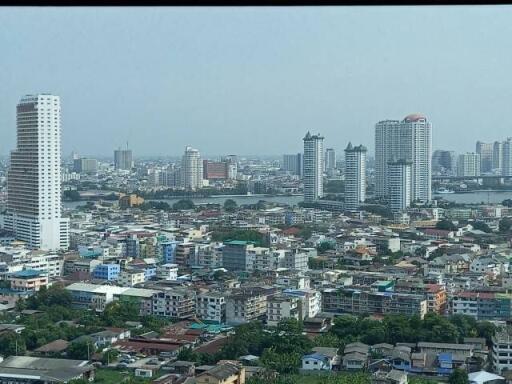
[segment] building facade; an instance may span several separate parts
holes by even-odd
[[[382,121],[376,124],[375,133],[375,161],[376,195],[382,197],[387,197],[389,192],[387,174],[387,170],[389,161],[397,159],[402,159],[411,161],[411,200],[427,201],[431,201],[431,168],[432,146],[432,128],[430,123],[425,116],[418,114],[412,114],[405,117],[402,121],[394,120],[390,120]]]
[[[389,191],[389,203],[391,211],[395,213],[405,210],[409,207],[412,199],[411,182],[412,173],[411,169],[412,165],[410,161],[402,160],[395,161],[388,162],[388,175],[387,180]]]
[[[194,190],[202,188],[203,184],[203,164],[201,160],[199,151],[191,147],[187,146],[185,150],[185,153],[182,158],[181,177],[182,187],[189,190]]]
[[[457,175],[466,177],[467,176],[480,176],[481,156],[480,154],[471,152],[467,152],[458,156],[457,167]]]
[[[323,197],[323,178],[324,162],[323,137],[319,135],[312,135],[308,132],[304,138],[304,163],[303,168],[304,176],[303,174],[304,184],[304,202],[313,202]]]
[[[353,147],[350,142],[345,150],[345,210],[356,210],[365,201],[366,195],[366,156],[367,148],[361,145]]]
[[[20,240],[25,242],[31,248],[39,248],[45,250],[67,249],[69,245],[69,219],[61,217],[61,114],[60,97],[47,94],[25,95],[17,106],[17,149],[12,151],[7,186],[8,191],[7,212],[4,216],[4,227]]]
[[[119,149],[114,151],[114,166],[116,170],[130,170],[133,168],[133,164],[132,151],[128,149],[122,150],[124,149]]]

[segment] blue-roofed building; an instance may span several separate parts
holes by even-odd
[[[120,265],[116,264],[100,264],[94,269],[93,274],[93,278],[111,281],[112,280],[117,280],[119,276],[120,270]]]
[[[41,271],[30,269],[24,270],[12,273],[9,277],[10,285],[11,283],[11,290],[19,292],[35,292],[39,291],[41,287],[48,285],[48,277],[47,273]]]

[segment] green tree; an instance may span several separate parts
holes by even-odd
[[[5,357],[13,355],[24,355],[26,348],[25,342],[23,338],[13,332],[7,332],[0,335],[0,355]]]
[[[486,233],[491,233],[492,231],[492,230],[485,222],[481,221],[475,221],[472,225],[475,230],[480,230]]]
[[[117,300],[110,303],[106,306],[101,316],[106,325],[111,326],[123,326],[126,321],[139,321],[140,306],[139,302],[136,300],[123,299],[125,300]]]
[[[177,359],[183,361],[188,361],[200,363],[200,355],[191,348],[184,348],[182,349],[181,349],[177,356]]]
[[[499,231],[502,232],[509,232],[512,227],[512,219],[507,217],[505,217],[499,221]]]
[[[67,353],[68,357],[72,359],[83,360],[89,360],[91,356],[95,353],[96,349],[93,342],[89,340],[85,341],[77,341],[73,342],[69,345],[67,349]]]
[[[458,368],[456,368],[451,374],[449,377],[448,383],[451,384],[469,384],[469,380],[467,372],[465,370]]]
[[[267,369],[271,369],[283,374],[287,374],[296,373],[300,365],[302,356],[298,353],[294,352],[288,353],[282,353],[276,352],[275,348],[271,347],[264,350],[259,362]]]
[[[173,204],[173,209],[176,210],[190,210],[195,208],[195,205],[191,200],[187,199],[183,199]]]
[[[436,228],[441,230],[456,231],[457,229],[457,228],[453,222],[449,220],[445,219],[438,221],[436,225]]]
[[[236,202],[232,199],[227,199],[224,203],[223,207],[226,212],[234,212],[236,211],[238,206]]]
[[[105,365],[109,364],[115,361],[119,355],[119,351],[115,349],[110,349],[102,353],[101,362]]]
[[[335,243],[331,241],[326,240],[319,243],[316,248],[319,253],[324,253],[328,250],[332,250],[336,247]]]

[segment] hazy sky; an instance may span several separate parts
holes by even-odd
[[[422,112],[432,121],[434,149],[443,148],[459,151],[474,151],[475,140],[501,140],[512,134],[508,114],[512,105],[512,6],[422,7],[152,8],[0,8],[0,154],[7,154],[15,145],[15,106],[21,96],[28,93],[50,92],[61,96],[63,125],[63,156],[75,150],[84,155],[111,155],[113,149],[128,142],[136,155],[180,155],[187,144],[198,148],[202,154],[280,154],[300,151],[306,130],[325,135],[325,145],[341,151],[349,141],[367,145],[373,155],[375,122],[385,119],[401,119],[411,112]]]

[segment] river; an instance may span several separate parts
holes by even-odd
[[[433,194],[434,198],[442,198],[448,201],[459,203],[471,204],[488,203],[494,204],[499,203],[506,199],[512,199],[512,191],[476,191],[474,192],[463,193],[443,194]]]
[[[293,206],[303,201],[303,195],[283,196],[253,195],[246,195],[226,196],[221,195],[212,197],[196,198],[186,198],[191,200],[196,204],[205,204],[207,203],[224,204],[225,200],[230,199],[234,200],[238,205],[245,204],[254,204],[261,200],[278,203],[285,203]],[[476,192],[464,193],[442,194],[433,194],[434,198],[442,198],[448,201],[452,201],[457,203],[476,204],[483,202],[493,204],[500,203],[506,199],[512,199],[512,191],[474,191]],[[72,209],[80,205],[86,204],[86,201],[70,202],[63,202],[63,207],[67,209]],[[165,201],[171,205],[184,198],[175,197],[177,198],[154,200],[157,201]]]

